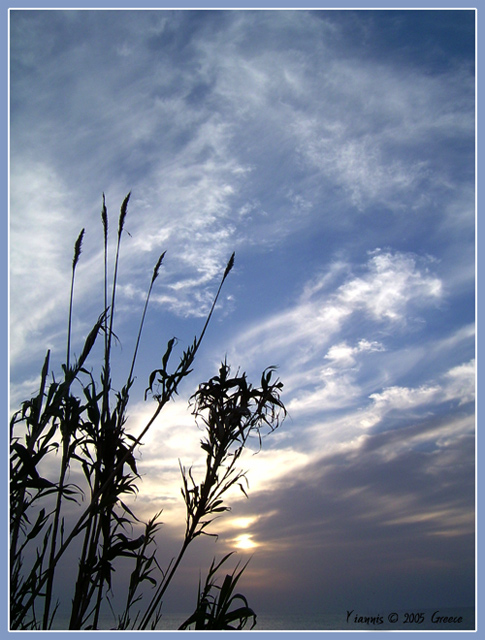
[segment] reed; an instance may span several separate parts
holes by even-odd
[[[84,228],[75,242],[69,300],[66,357],[59,380],[52,373],[50,351],[45,356],[38,393],[24,402],[10,421],[10,628],[14,630],[52,629],[61,601],[54,601],[55,585],[69,549],[77,550],[78,562],[70,608],[69,629],[99,629],[102,614],[111,604],[116,566],[127,559],[133,564],[128,584],[115,587],[125,589],[124,606],[116,615],[116,629],[155,629],[162,614],[162,600],[190,544],[200,535],[215,535],[210,528],[215,515],[228,510],[225,499],[228,490],[237,485],[246,495],[245,474],[237,469],[237,462],[250,436],[274,430],[287,413],[280,399],[282,383],[273,379],[273,366],[264,371],[258,389],[249,384],[244,374],[231,377],[229,364],[222,363],[218,375],[200,385],[190,401],[196,421],[204,423],[205,436],[200,445],[206,457],[205,475],[199,483],[181,463],[182,493],[186,510],[186,529],[177,556],[169,560],[166,570],[157,556],[157,536],[161,525],[158,512],[147,522],[140,521],[126,501],[139,490],[136,450],[167,403],[177,394],[181,382],[191,373],[193,364],[215,309],[223,285],[234,264],[234,253],[228,262],[207,317],[198,336],[180,356],[177,366],[169,367],[177,341],[171,337],[162,358],[162,366],[149,375],[145,397],[152,395],[156,409],[136,437],[126,432],[127,411],[139,347],[151,294],[167,252],[160,254],[149,283],[126,382],[120,391],[113,390],[111,382],[112,344],[122,238],[130,194],[124,200],[120,210],[112,279],[109,283],[108,215],[104,193],[101,212],[104,246],[104,308],[85,341],[78,358],[72,363],[71,348],[75,273],[81,254]],[[212,562],[203,588],[200,583],[196,609],[183,628],[243,628],[255,615],[243,595],[232,593],[245,567],[227,574],[219,588],[216,575],[231,553],[218,562]],[[104,334],[104,348],[99,380],[87,365],[100,332]],[[80,471],[84,480],[83,486],[69,482],[69,472],[73,469]],[[78,510],[74,519],[67,511]]]

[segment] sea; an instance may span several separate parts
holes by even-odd
[[[263,632],[306,631],[311,632],[340,631],[344,632],[375,631],[476,631],[475,607],[462,607],[460,608],[442,608],[418,610],[379,611],[371,612],[352,610],[347,610],[337,613],[326,613],[306,615],[296,613],[287,615],[258,613],[257,618],[257,623],[251,632]],[[175,631],[188,618],[187,614],[167,614],[162,617],[156,631]],[[60,618],[52,631],[59,631],[66,630],[66,626]],[[109,631],[113,622],[106,619],[104,623],[104,631]]]
[[[300,615],[296,614],[283,615],[258,613],[256,625],[252,632],[291,631],[429,631],[472,631],[476,630],[475,607],[463,607],[458,608],[427,609],[419,611],[388,611],[375,612],[370,614],[363,611],[348,610],[337,613],[328,613]],[[184,620],[184,616],[168,615],[161,619],[159,630],[177,629]]]

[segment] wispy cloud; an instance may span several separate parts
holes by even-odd
[[[410,152],[428,136],[434,140],[449,130],[456,136],[473,135],[473,118],[466,95],[468,77],[465,71],[431,77],[390,64],[345,59],[337,62],[333,56],[337,26],[332,19],[317,22],[307,13],[248,12],[221,14],[220,21],[203,21],[194,13],[189,47],[184,47],[178,29],[183,15],[137,12],[129,30],[120,12],[98,12],[94,28],[112,35],[90,41],[87,32],[79,30],[75,46],[67,47],[64,40],[88,14],[38,15],[41,21],[55,36],[43,53],[43,67],[37,68],[38,42],[20,35],[33,28],[28,14],[17,14],[13,23],[12,130],[14,171],[11,184],[22,189],[27,176],[16,173],[29,156],[44,175],[55,176],[56,188],[63,190],[62,206],[53,198],[50,208],[61,216],[65,236],[77,237],[80,214],[83,225],[97,219],[101,192],[106,190],[110,209],[115,208],[130,188],[134,190],[129,228],[133,241],[124,245],[126,273],[136,273],[131,266],[151,268],[159,252],[169,246],[172,260],[165,265],[168,288],[158,299],[176,314],[199,315],[207,311],[207,291],[197,297],[194,292],[209,285],[234,248],[281,243],[297,228],[334,223],[339,217],[314,215],[326,188],[327,195],[342,186],[348,193],[348,204],[360,208],[383,203],[422,208],[416,200],[408,202],[408,194],[423,193],[422,180],[453,184],[446,171],[430,161],[440,155]],[[30,100],[20,99],[30,91],[33,73],[39,73],[38,105],[45,104],[42,128],[15,125],[36,116]],[[30,227],[42,214],[32,199],[27,206],[15,206],[18,228]],[[25,265],[31,264],[33,289],[38,290],[34,247],[30,238],[23,238]],[[325,181],[319,184],[303,179],[300,161],[311,164]],[[321,65],[314,56],[304,56],[300,49],[308,39],[329,63]],[[233,214],[252,208],[251,223]],[[181,281],[184,285],[174,301],[169,289]],[[52,183],[42,185],[40,191],[50,198]],[[15,290],[25,286],[13,271]],[[163,48],[168,40],[178,57]],[[57,98],[62,85],[66,97],[63,103]],[[24,332],[20,313],[14,325]],[[141,292],[144,284],[133,281],[132,286]],[[289,34],[298,45],[286,46]],[[14,73],[19,64],[29,73]],[[96,61],[83,73],[87,59]],[[57,272],[66,272],[63,264],[56,265]],[[250,34],[267,33],[263,40]],[[64,50],[59,58],[56,47]]]
[[[321,276],[306,285],[296,305],[278,314],[263,320],[241,336],[236,343],[236,349],[245,354],[246,359],[260,352],[261,348],[270,353],[278,353],[279,359],[287,359],[290,354],[293,361],[306,362],[314,357],[315,351],[329,347],[332,339],[341,332],[356,315],[360,314],[379,324],[384,331],[389,322],[400,327],[418,318],[419,308],[438,303],[442,295],[442,286],[440,280],[430,272],[426,264],[419,265],[420,260],[413,255],[376,250],[362,267],[346,277],[343,283],[331,290],[326,286],[327,276]],[[358,339],[367,341],[368,336],[360,335]]]
[[[386,388],[382,392],[371,394],[372,406],[365,412],[359,424],[364,427],[371,427],[388,419],[393,413],[398,415],[400,419],[408,421],[416,416],[432,410],[436,411],[439,405],[454,403],[460,405],[475,401],[475,365],[474,360],[457,366],[443,374],[440,381],[433,382],[416,388],[399,387],[395,386]]]

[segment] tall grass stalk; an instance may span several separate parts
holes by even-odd
[[[104,260],[104,309],[108,310],[108,232],[109,228],[108,223],[108,215],[106,205],[105,195],[103,192],[101,217],[103,228],[104,252],[103,250]],[[104,326],[104,353],[108,353],[108,318],[106,314]]]
[[[76,267],[81,254],[82,243],[85,231],[83,227],[75,243],[73,260],[72,265],[71,287],[70,292],[69,317],[68,318],[67,346],[66,363],[66,368],[69,369],[70,363],[70,349],[71,341],[72,319],[74,288],[74,283]]]
[[[72,403],[68,401],[63,407],[66,413],[66,417],[65,421],[66,427],[62,436],[62,454],[58,484],[59,489],[57,493],[51,540],[49,559],[49,566],[51,566],[55,557],[61,511],[62,499],[62,493],[69,462],[69,450],[71,439],[74,435],[70,428],[74,421],[68,413],[74,410]],[[67,373],[70,368],[70,352],[72,328],[72,318],[75,274],[77,265],[81,254],[82,243],[85,231],[83,227],[75,243],[72,267],[69,309],[67,337],[66,368]],[[43,621],[43,627],[47,629],[50,628],[51,619],[49,618],[54,578],[54,572],[51,572],[48,577],[46,587]]]

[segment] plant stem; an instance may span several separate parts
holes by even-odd
[[[71,329],[72,323],[73,294],[74,286],[74,281],[76,268],[81,252],[82,242],[85,231],[83,227],[77,239],[75,244],[73,261],[72,266],[72,273],[71,282],[69,311],[68,324],[67,346],[66,363],[66,369],[69,370],[70,360]]]

